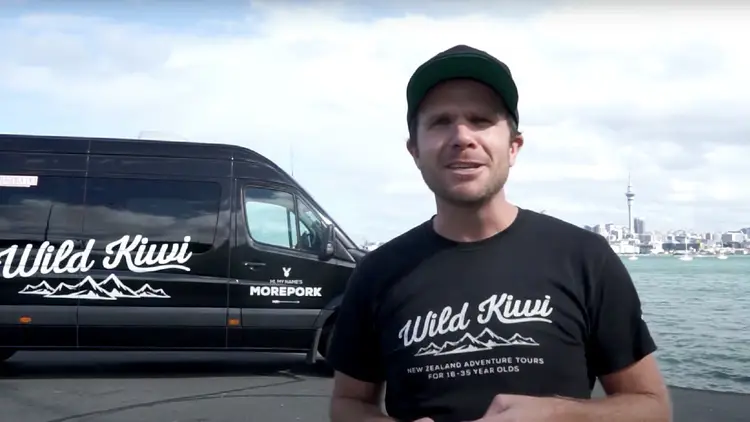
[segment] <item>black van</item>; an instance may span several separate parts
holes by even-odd
[[[250,149],[230,145],[190,142],[14,135],[0,136],[0,361],[10,358],[17,350],[242,350],[307,353],[309,363],[325,355],[340,300],[351,272],[364,253],[294,179],[268,159]]]

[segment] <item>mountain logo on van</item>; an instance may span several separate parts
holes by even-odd
[[[54,289],[46,280],[36,285],[28,285],[18,292],[19,294],[34,295],[38,295],[47,298],[57,298],[91,300],[116,300],[120,298],[171,298],[161,289],[155,289],[148,284],[145,284],[136,291],[125,285],[116,275],[112,274],[99,283],[90,276],[86,276],[81,282],[75,284],[59,283]]]

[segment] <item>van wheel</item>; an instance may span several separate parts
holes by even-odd
[[[331,346],[334,333],[335,329],[335,321],[330,322],[332,323],[327,324],[323,330],[321,343],[319,344],[318,351],[323,358],[326,358]]]
[[[316,367],[316,374],[319,376],[328,377],[332,377],[334,373],[333,367],[327,359],[329,349],[330,351],[334,332],[334,324],[333,322],[326,325],[323,330],[321,341],[318,348],[318,352],[323,358]]]
[[[0,362],[3,362],[11,358],[16,352],[16,350],[12,349],[0,349]]]

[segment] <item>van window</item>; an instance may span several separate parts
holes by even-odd
[[[84,187],[84,179],[76,177],[56,176],[42,176],[38,178],[37,186],[25,187],[0,187],[0,238],[4,243],[22,240],[24,244],[31,242],[36,243],[41,242],[46,238],[57,240],[67,236],[78,236],[82,228]],[[13,245],[0,244],[0,249]]]
[[[221,199],[221,186],[213,182],[166,180],[151,180],[120,178],[95,178],[88,181],[85,222],[84,228],[86,236],[109,241],[127,234],[132,235],[140,234],[148,238],[150,242],[183,242],[184,237],[189,235],[193,244],[191,250],[197,253],[208,250],[213,245]]]
[[[254,241],[264,244],[315,253],[320,249],[320,241],[324,232],[321,219],[303,202],[290,193],[272,189],[252,187],[245,189],[245,209],[248,233]]]

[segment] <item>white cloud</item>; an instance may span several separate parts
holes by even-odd
[[[218,22],[213,18],[192,29],[151,21],[121,21],[73,15],[27,15],[3,22],[0,32],[4,53],[0,60],[0,93],[6,101],[34,101],[33,111],[51,117],[40,123],[34,115],[0,125],[3,132],[33,132],[132,137],[142,130],[165,130],[196,140],[234,143],[252,147],[290,170],[290,148],[294,149],[294,174],[354,236],[388,239],[431,215],[434,203],[405,149],[405,85],[414,67],[441,50],[463,42],[489,51],[508,63],[517,79],[521,95],[521,126],[527,141],[507,187],[512,200],[580,224],[626,220],[624,190],[629,168],[634,174],[637,212],[652,228],[674,224],[702,229],[724,229],[750,225],[744,210],[750,209],[749,191],[742,188],[749,176],[746,110],[750,110],[749,59],[741,42],[748,37],[746,10],[688,9],[679,12],[655,7],[632,10],[605,8],[550,9],[516,15],[500,10],[494,15],[477,12],[465,15],[411,13],[396,17],[358,19],[332,7],[313,9],[281,4],[258,6],[253,16]]]

